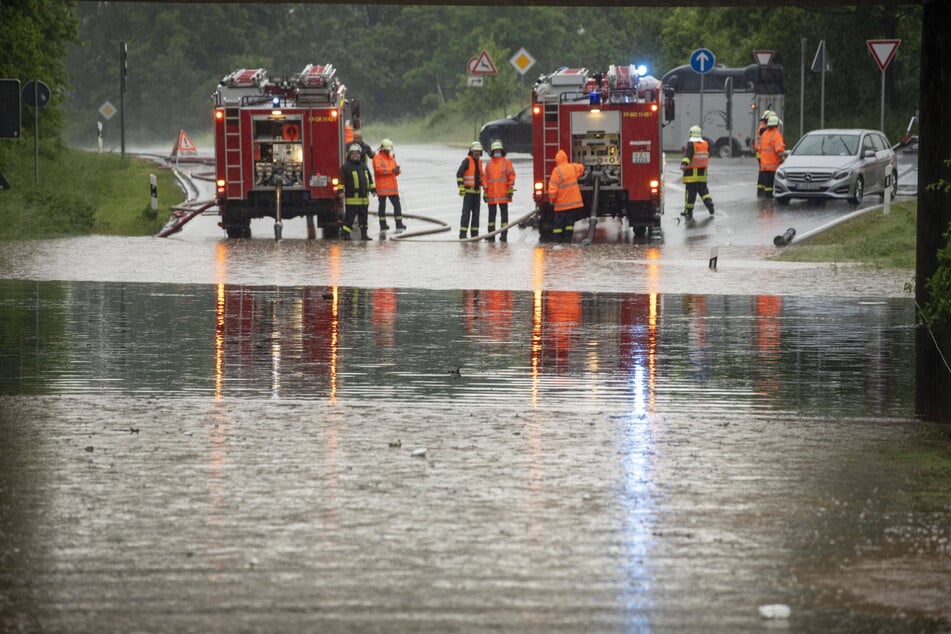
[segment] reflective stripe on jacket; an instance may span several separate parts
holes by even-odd
[[[380,150],[372,160],[377,196],[393,196],[398,195],[398,187],[396,170],[398,165],[394,157],[388,152]]]
[[[484,168],[486,201],[490,204],[508,203],[512,200],[509,191],[514,188],[515,178],[515,172],[511,161],[504,157],[493,157]]]
[[[683,183],[702,182],[706,182],[707,178],[707,169],[709,161],[709,146],[706,140],[698,140],[694,141],[689,141],[685,147],[685,153],[681,163],[684,170],[683,175]]]
[[[470,153],[462,163],[457,171],[457,182],[459,186],[465,187],[466,193],[471,193],[478,194],[484,181],[484,168],[481,160],[476,160]]]
[[[340,167],[340,183],[337,188],[345,193],[345,204],[359,205],[369,203],[369,196],[371,191],[376,191],[372,176],[365,163],[348,161]]]
[[[782,160],[782,156],[786,148],[783,136],[778,127],[773,126],[767,129],[762,135],[760,145],[760,167],[761,171],[776,171]]]
[[[584,166],[577,163],[568,163],[567,155],[562,149],[556,153],[556,166],[550,177],[547,190],[555,212],[565,211],[583,207],[583,199],[578,183],[578,178],[584,171]]]

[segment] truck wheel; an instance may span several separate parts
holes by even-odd
[[[243,224],[230,224],[225,226],[227,237],[231,239],[247,239],[251,238],[250,221],[247,221]]]

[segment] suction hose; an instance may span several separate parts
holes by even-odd
[[[593,174],[593,192],[589,218],[588,234],[586,238],[581,241],[581,246],[587,246],[591,244],[594,238],[597,225],[597,217],[599,193],[601,180],[600,172]]]

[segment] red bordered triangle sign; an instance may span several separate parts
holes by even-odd
[[[867,40],[867,45],[872,55],[882,72],[884,72],[895,54],[901,42],[901,39],[890,39],[888,40]]]
[[[179,134],[175,147],[173,148],[172,155],[175,156],[182,154],[197,154],[198,152],[197,148],[186,132],[182,129]]]

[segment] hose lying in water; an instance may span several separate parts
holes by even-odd
[[[440,220],[424,216],[409,214],[404,214],[404,218],[413,218],[433,223],[440,226],[434,228],[402,233],[393,236],[391,239],[401,241],[421,236],[448,231],[452,228],[450,225]],[[501,233],[527,220],[539,212],[537,208],[519,218],[510,222],[502,227],[488,233],[476,236],[454,240],[444,240],[447,242],[475,242]]]

